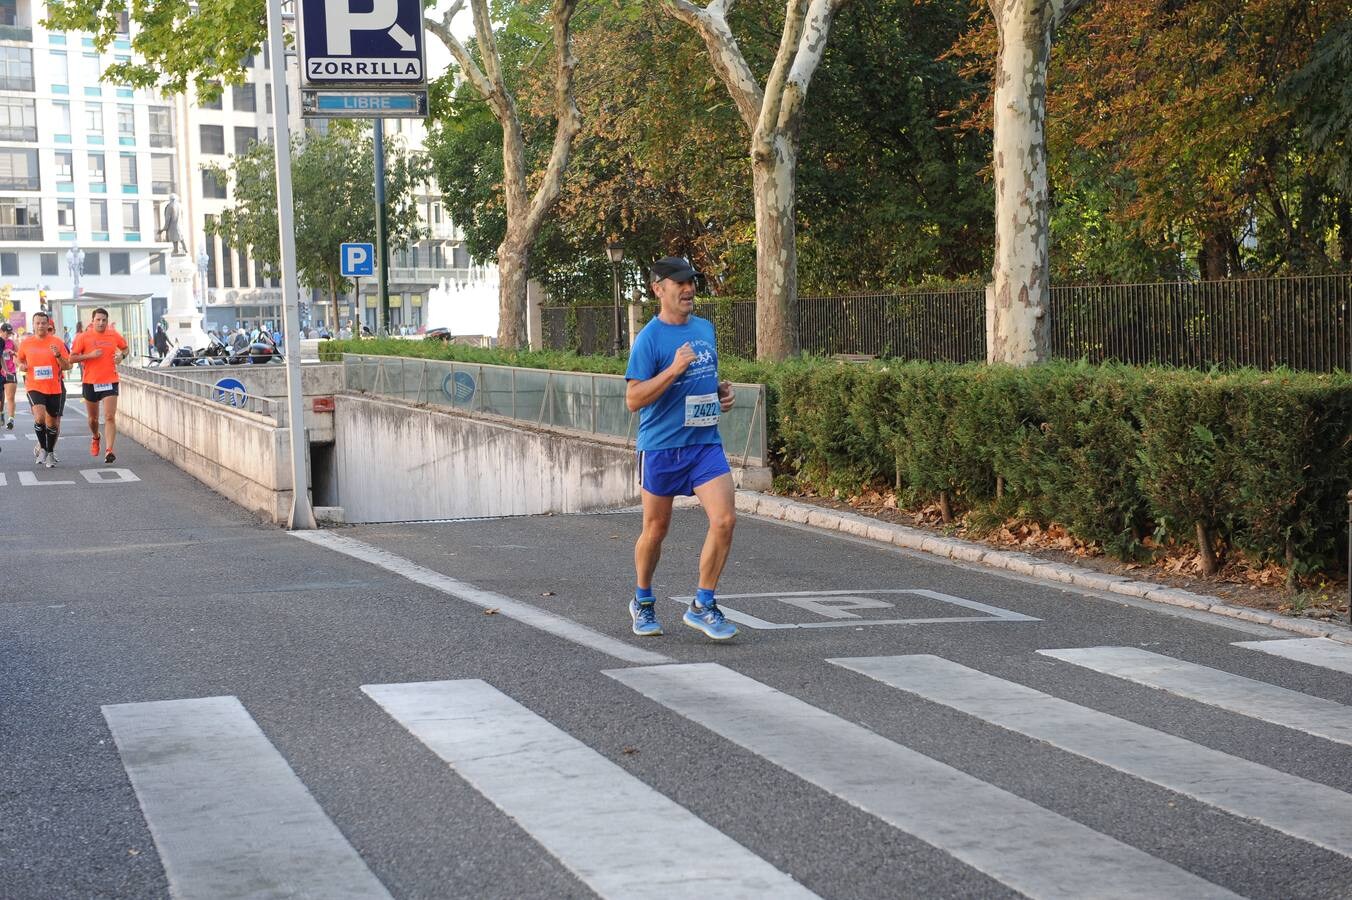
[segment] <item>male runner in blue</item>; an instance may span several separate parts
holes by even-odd
[[[647,637],[663,634],[656,617],[652,580],[670,522],[675,495],[697,496],[710,522],[700,559],[697,597],[683,615],[683,622],[715,640],[728,640],[738,632],[716,605],[715,590],[731,546],[736,517],[732,476],[718,430],[719,413],[731,408],[735,400],[730,382],[719,382],[714,328],[709,321],[693,315],[696,271],[684,258],[666,257],[651,265],[651,288],[661,305],[660,313],[641,330],[634,343],[627,366],[626,404],[631,412],[641,411],[637,441],[644,524],[635,547],[636,589],[630,608],[634,634]]]

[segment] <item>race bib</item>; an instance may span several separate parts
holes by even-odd
[[[687,396],[685,400],[685,412],[684,427],[699,427],[714,426],[718,424],[720,412],[720,406],[717,393]]]
[[[113,387],[111,383],[102,383],[93,385],[94,392],[99,393],[103,393],[111,391]]]
[[[48,365],[46,366],[37,366],[33,367],[33,377],[38,380],[51,379],[53,376],[53,366]]]

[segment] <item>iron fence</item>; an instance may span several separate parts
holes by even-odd
[[[1352,368],[1352,274],[1192,282],[1052,286],[1050,307],[1051,353],[1055,358],[1208,368],[1242,366],[1327,371]],[[965,362],[985,360],[985,290],[981,287],[828,297],[800,297],[797,312],[801,348],[812,355],[857,354],[919,360]],[[587,354],[612,352],[612,306],[552,306],[542,310],[543,334],[547,347]],[[755,301],[713,298],[697,301],[696,313],[714,322],[721,352],[750,358],[755,352]],[[644,304],[640,320],[645,323],[656,311],[654,304]],[[622,346],[628,347],[627,323],[622,324]]]

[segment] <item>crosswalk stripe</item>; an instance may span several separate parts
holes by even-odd
[[[1013,889],[1033,898],[1234,897],[1232,893],[1159,859],[718,664],[704,663],[608,670],[606,674],[651,699],[862,810],[943,851]]]
[[[1352,674],[1352,646],[1325,638],[1298,638],[1293,639],[1235,642],[1234,645],[1345,673]]]
[[[1132,647],[1094,647],[1046,650],[1039,650],[1040,654],[1257,719],[1297,730],[1338,743],[1352,745],[1352,707],[1212,668]]]
[[[258,727],[236,697],[220,697],[109,705],[102,709],[163,862],[172,896],[178,900],[216,900],[223,897],[275,898],[305,896],[332,898],[389,898],[387,892]]]
[[[1345,856],[1352,857],[1352,795],[1196,744],[1190,741],[1078,705],[935,656],[916,655],[830,660],[836,664],[889,685],[1153,783]]]
[[[362,690],[602,897],[661,900],[665,898],[812,898],[816,895],[626,771],[485,682],[466,680],[362,686]]]

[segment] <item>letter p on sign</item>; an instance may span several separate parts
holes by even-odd
[[[385,31],[397,22],[399,11],[398,0],[373,0],[371,12],[352,12],[352,0],[328,0],[325,9],[325,19],[328,55],[351,56],[351,36],[353,31]]]
[[[374,245],[367,243],[345,243],[340,245],[340,271],[343,277],[362,277],[374,275]]]

